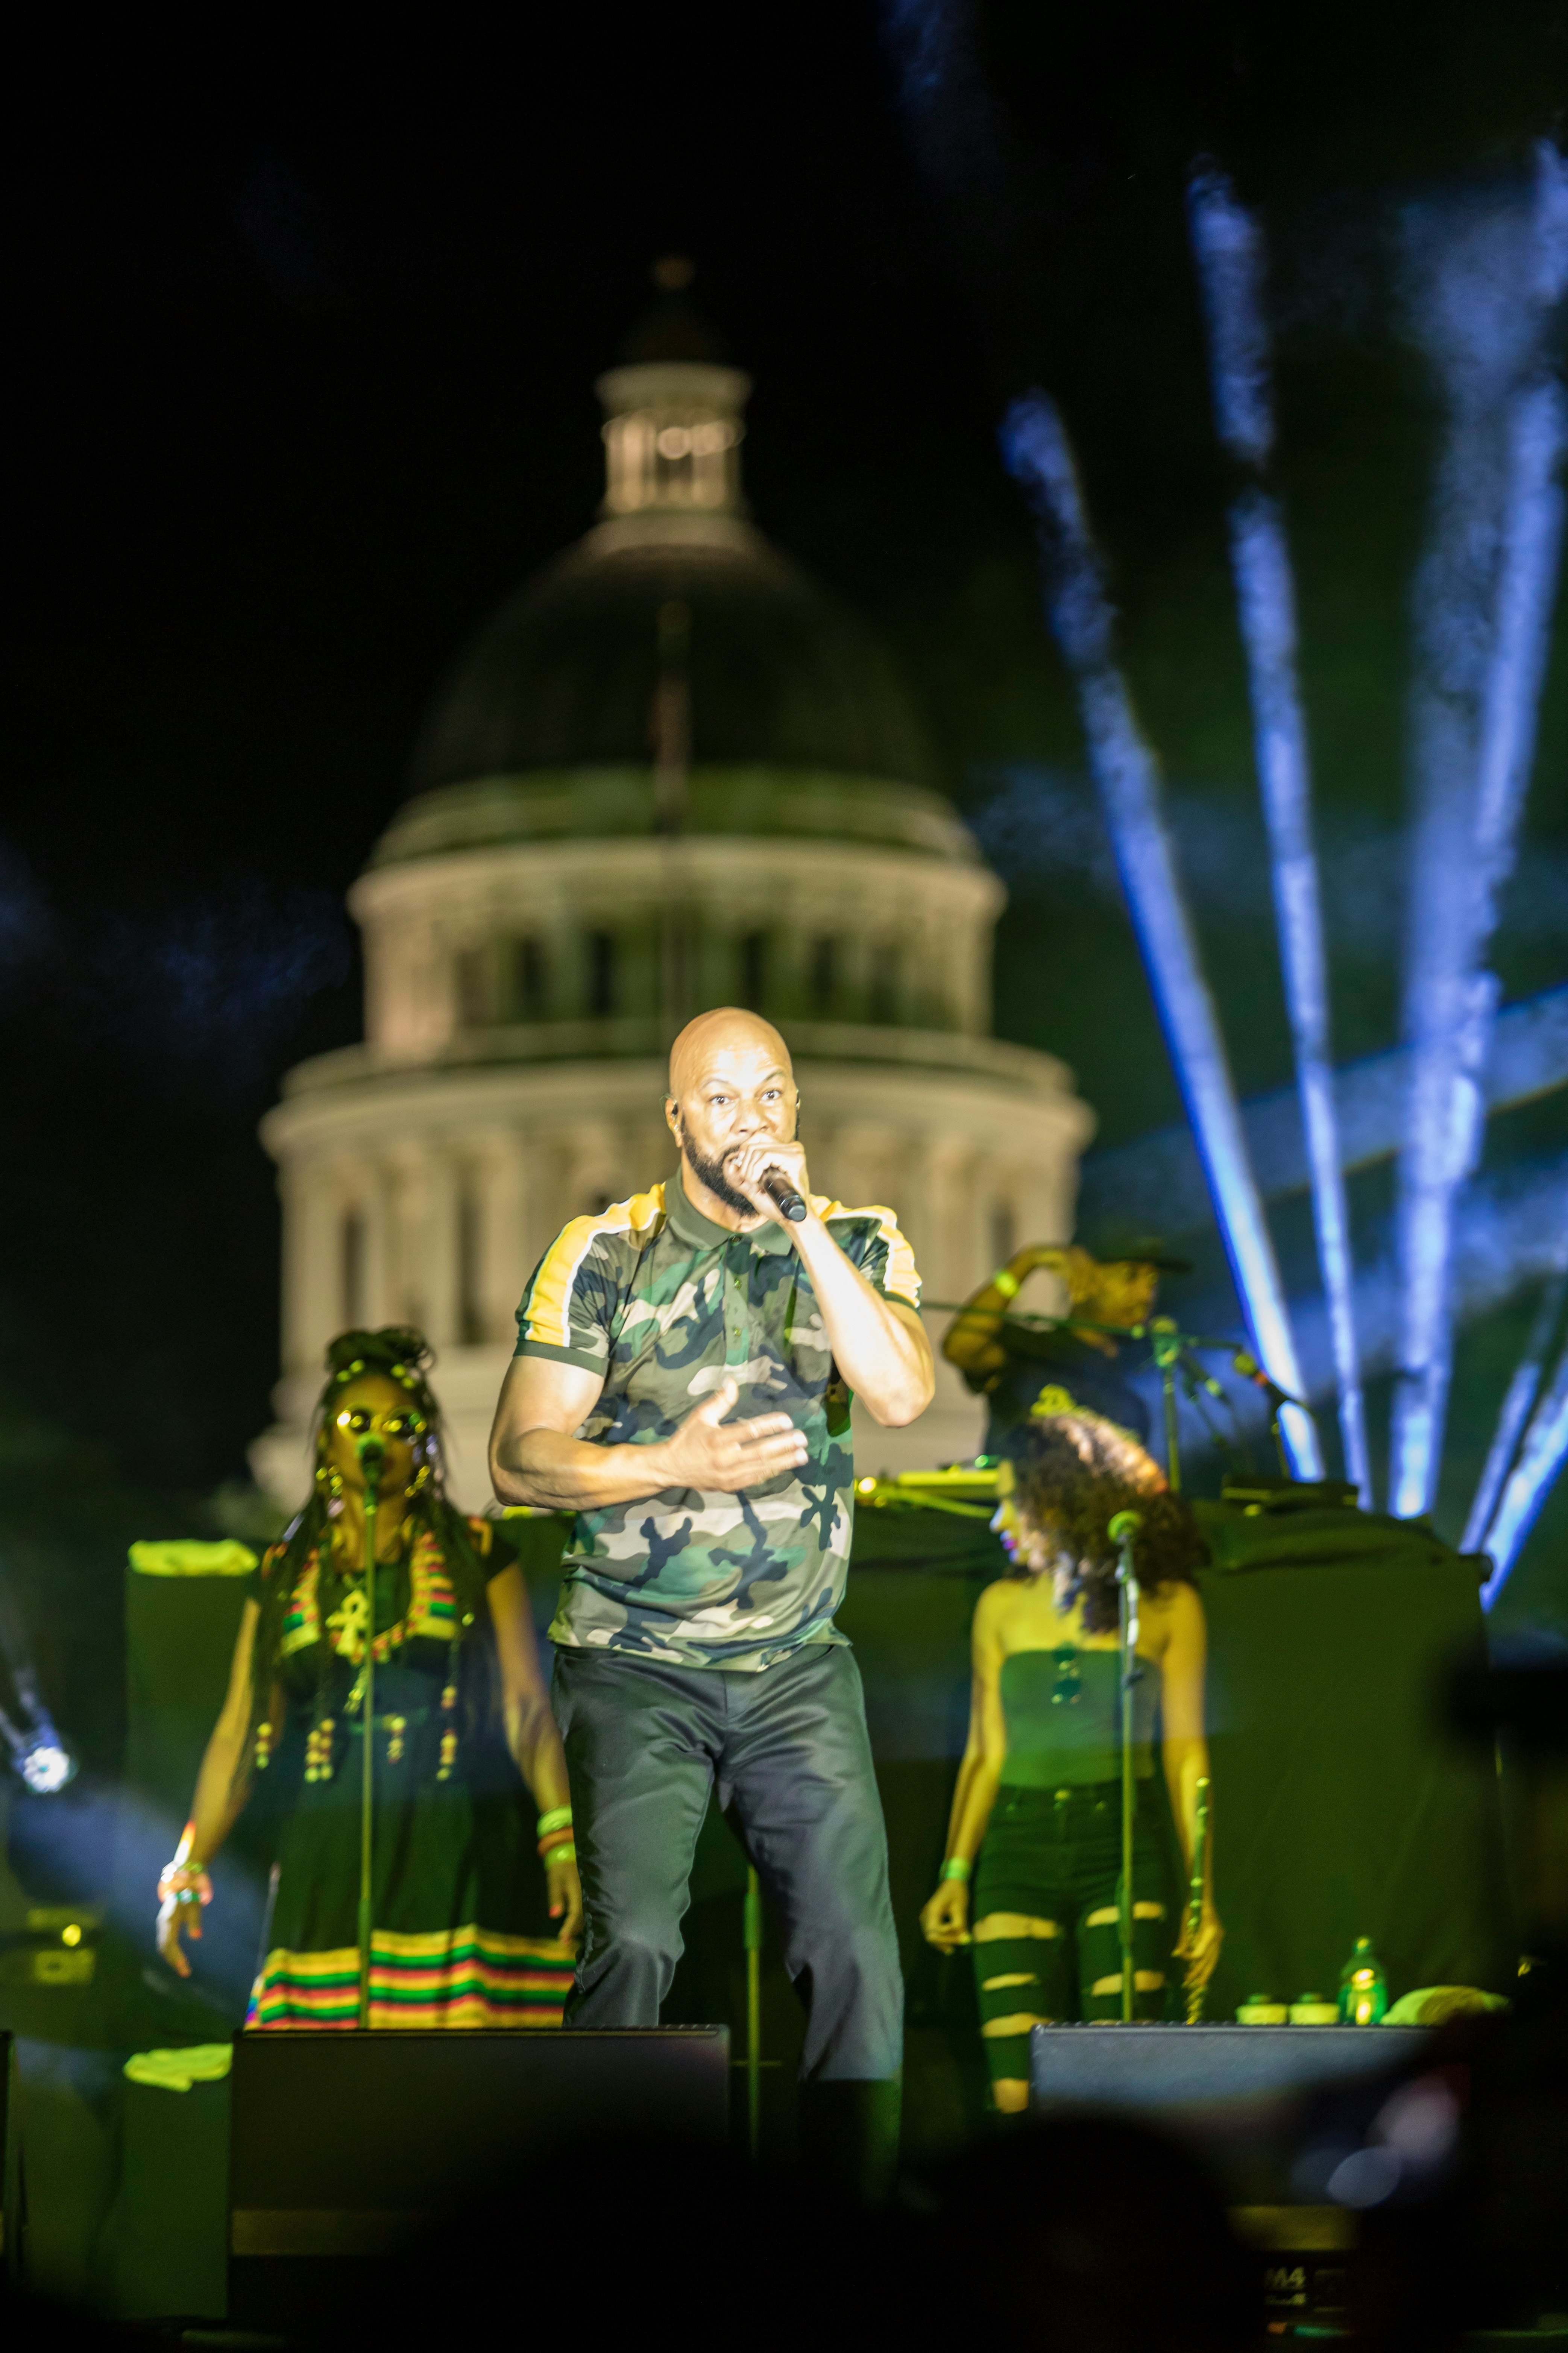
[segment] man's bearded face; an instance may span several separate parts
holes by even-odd
[[[694,1174],[713,1195],[738,1212],[751,1217],[756,1214],[754,1204],[731,1183],[724,1172],[722,1158],[704,1152],[697,1145],[683,1124],[679,1137],[681,1149]]]

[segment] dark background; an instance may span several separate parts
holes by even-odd
[[[12,74],[10,679],[0,875],[6,1206],[0,1290],[6,1542],[61,1706],[102,1724],[125,1537],[214,1527],[212,1493],[239,1479],[276,1371],[277,1206],[254,1128],[289,1062],[359,1034],[358,965],[342,895],[399,798],[419,712],[466,637],[521,576],[587,526],[601,489],[595,377],[644,304],[654,255],[691,254],[700,303],[756,379],[744,469],[760,523],[881,627],[914,681],[947,780],[1014,889],[998,943],[997,1029],[1065,1057],[1113,1144],[1179,1115],[1176,1093],[1097,825],[1071,700],[1040,624],[1034,546],[994,443],[1005,399],[1036,379],[1062,397],[1114,570],[1134,691],[1167,764],[1194,900],[1244,1093],[1290,1079],[1181,183],[1194,153],[1215,153],[1267,210],[1275,256],[1281,432],[1325,849],[1341,1059],[1395,1042],[1409,590],[1435,442],[1429,394],[1391,310],[1389,231],[1403,201],[1516,171],[1568,94],[1568,16],[1560,6],[983,8],[970,66],[926,45],[932,12],[816,0],[786,7],[523,14],[510,32],[449,10],[398,29],[268,11],[110,26],[85,10],[55,12]],[[1509,997],[1564,978],[1568,859],[1568,650],[1558,629],[1524,849],[1497,952]],[[1465,1335],[1445,1514],[1459,1518],[1531,1302]],[[1568,1626],[1561,1496],[1510,1589],[1517,1613]],[[1562,1149],[1562,1097],[1494,1124],[1492,1155]],[[900,109],[894,58],[914,46],[936,107]],[[1366,1240],[1387,1208],[1384,1176],[1357,1187]]]

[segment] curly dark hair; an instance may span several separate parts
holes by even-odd
[[[1018,1514],[1056,1539],[1068,1569],[1057,1589],[1064,1609],[1081,1599],[1086,1632],[1113,1631],[1118,1622],[1116,1572],[1120,1551],[1108,1534],[1110,1522],[1121,1511],[1136,1510],[1142,1523],[1133,1547],[1138,1579],[1147,1590],[1194,1581],[1194,1573],[1210,1556],[1185,1499],[1170,1493],[1157,1466],[1129,1434],[1098,1415],[1083,1411],[1030,1419],[1010,1444]],[[1020,1564],[1014,1575],[1032,1574]]]
[[[415,1449],[418,1475],[408,1506],[408,1519],[436,1534],[453,1583],[460,1629],[485,1626],[485,1591],[489,1571],[475,1530],[445,1496],[441,1413],[427,1377],[435,1355],[422,1334],[411,1327],[393,1325],[375,1330],[347,1330],[330,1342],[324,1355],[327,1375],[312,1419],[318,1469],[310,1498],[261,1562],[262,1593],[253,1652],[251,1726],[239,1769],[246,1770],[254,1753],[256,1728],[273,1713],[285,1619],[300,1576],[313,1551],[319,1556],[319,1609],[323,1625],[342,1600],[347,1583],[338,1573],[329,1538],[332,1515],[323,1461],[325,1433],[336,1398],[353,1380],[379,1374],[403,1388],[426,1425]],[[324,1681],[333,1663],[323,1642],[316,1671]],[[400,1610],[407,1609],[406,1589],[396,1603]]]

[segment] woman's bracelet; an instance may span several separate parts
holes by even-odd
[[[552,1852],[562,1847],[574,1844],[574,1833],[569,1826],[548,1833],[539,1841],[537,1850],[541,1857],[548,1861]]]
[[[973,1868],[970,1860],[961,1857],[949,1857],[942,1862],[939,1875],[941,1881],[969,1882]]]
[[[573,1806],[569,1803],[547,1811],[539,1817],[536,1825],[536,1835],[542,1837],[571,1823],[573,1819]]]
[[[543,1858],[547,1869],[552,1865],[569,1862],[574,1864],[578,1859],[575,1844],[568,1842],[553,1848]]]

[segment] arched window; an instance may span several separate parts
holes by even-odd
[[[493,1019],[490,961],[485,945],[469,946],[458,952],[455,965],[455,989],[458,1026],[468,1029],[488,1026]]]
[[[738,1001],[743,1008],[757,1013],[763,1011],[768,982],[768,940],[765,933],[759,930],[746,933],[739,942]]]
[[[616,944],[614,934],[605,930],[595,930],[587,934],[587,1012],[594,1017],[606,1017],[616,1011],[618,992]]]
[[[1012,1203],[998,1199],[993,1205],[991,1215],[991,1252],[994,1266],[1005,1267],[1012,1258],[1017,1247],[1016,1219]]]
[[[901,989],[901,959],[898,947],[890,943],[881,943],[874,949],[871,963],[868,1000],[869,1020],[879,1026],[893,1026],[900,1018]]]
[[[817,936],[812,944],[808,974],[808,992],[811,1010],[817,1018],[827,1018],[833,1011],[838,990],[839,958],[837,942],[832,935]]]
[[[482,1345],[487,1336],[481,1289],[482,1208],[471,1174],[462,1181],[458,1197],[457,1250],[457,1314],[459,1344],[466,1345]]]
[[[535,1021],[543,1018],[548,1006],[548,971],[543,944],[534,934],[525,934],[509,942],[507,1002],[509,1018],[514,1021]]]

